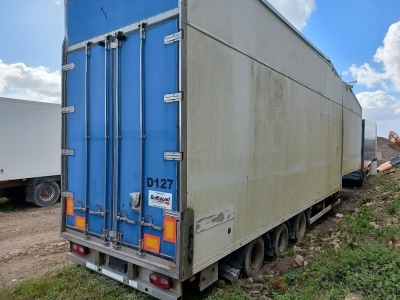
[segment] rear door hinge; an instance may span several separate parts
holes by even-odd
[[[174,219],[178,221],[181,221],[181,213],[176,211],[165,209],[164,208],[163,215],[164,217],[168,217]]]
[[[179,93],[168,94],[164,95],[164,103],[178,102],[182,100],[182,92],[177,92]]]
[[[164,152],[164,160],[181,161],[183,160],[183,153],[181,152]]]
[[[74,63],[69,63],[71,64],[66,64],[62,65],[62,71],[68,71],[74,69],[75,66]]]
[[[182,34],[180,31],[178,32],[164,37],[164,43],[165,45],[175,42],[180,41],[182,38]]]
[[[64,156],[74,156],[74,150],[70,149],[62,149],[61,154]]]
[[[75,112],[74,111],[74,106],[71,106],[67,107],[62,107],[62,113],[66,114],[71,113]]]

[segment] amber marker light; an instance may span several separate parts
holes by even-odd
[[[85,217],[79,216],[75,216],[75,228],[83,230],[87,229],[85,227],[86,223],[85,221]]]
[[[74,203],[74,199],[72,197],[68,197],[66,201],[66,214],[69,216],[73,216],[74,214],[74,208],[73,210]]]
[[[152,252],[159,253],[160,251],[160,237],[144,233],[144,249]]]
[[[164,217],[164,228],[163,237],[164,241],[170,242],[172,243],[176,243],[177,222],[175,219],[167,217]]]

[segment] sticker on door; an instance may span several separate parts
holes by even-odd
[[[172,210],[172,193],[168,193],[155,191],[149,190],[148,205],[154,207],[155,207]]]

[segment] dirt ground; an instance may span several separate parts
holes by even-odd
[[[18,204],[17,209],[0,210],[0,287],[20,282],[32,277],[38,276],[47,272],[56,270],[70,263],[65,259],[68,248],[67,242],[59,237],[60,215],[60,201],[53,206],[44,208],[36,207],[28,203]],[[366,188],[344,188],[341,193],[342,203],[336,207],[335,211],[322,218],[312,226],[311,235],[311,243],[297,243],[293,250],[298,254],[302,254],[307,261],[313,258],[313,251],[309,250],[310,244],[317,250],[325,237],[329,237],[336,222],[341,220],[335,217],[336,213],[346,214],[353,213],[356,208],[361,194],[366,192]],[[277,276],[281,275],[288,269],[294,267],[296,263],[292,256],[274,261],[266,261],[259,274],[265,275],[270,274]],[[0,197],[0,204],[8,200]]]
[[[16,283],[54,270],[70,263],[66,261],[67,242],[59,237],[60,215],[61,204],[58,202],[54,206],[42,208],[36,207],[29,203],[24,203],[18,204],[17,209],[0,210],[0,287]],[[0,198],[0,204],[9,201],[4,198]]]

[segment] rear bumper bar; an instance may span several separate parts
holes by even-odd
[[[175,300],[180,299],[181,295],[175,293],[168,290],[164,290],[140,278],[131,279],[124,275],[104,266],[99,266],[85,258],[86,257],[81,257],[73,253],[69,252],[67,255],[67,259],[73,262],[83,266],[93,271],[97,272],[115,280],[132,287],[142,292],[157,298],[160,299],[171,300]]]

